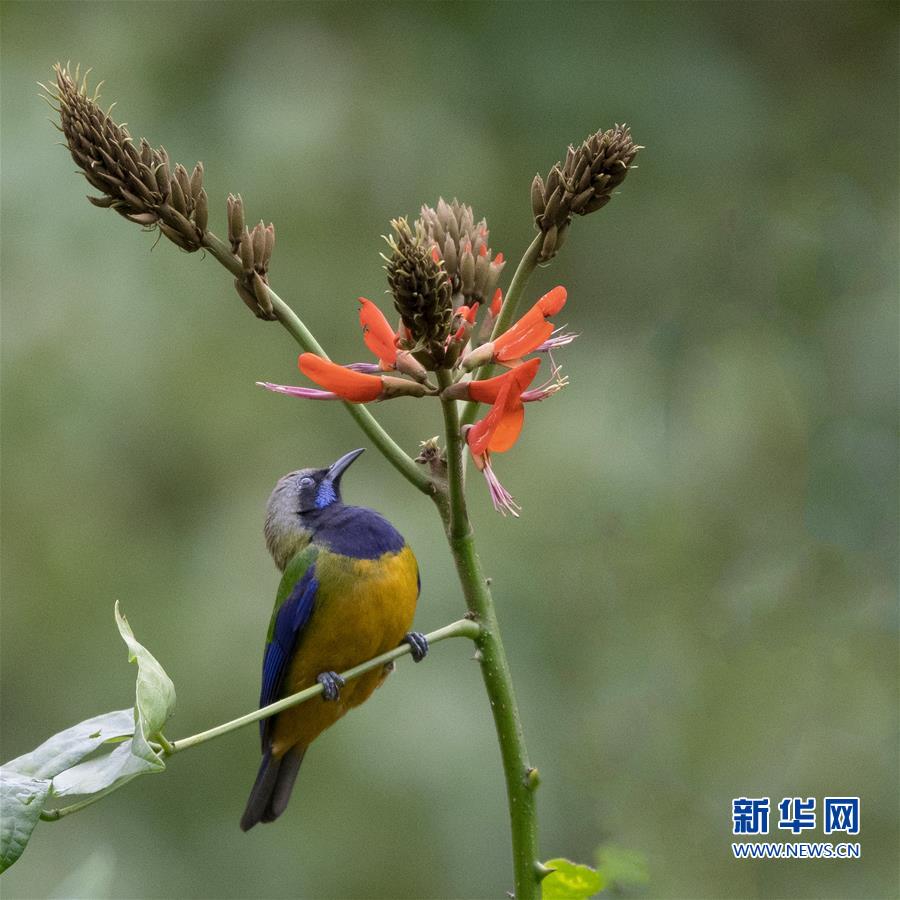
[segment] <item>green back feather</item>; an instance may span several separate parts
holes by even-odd
[[[285,568],[277,591],[275,603],[267,634],[267,643],[271,641],[274,633],[275,623],[278,611],[285,600],[290,594],[297,583],[303,576],[311,565],[315,562],[319,552],[319,548],[313,544],[309,544],[301,551],[294,555]]]

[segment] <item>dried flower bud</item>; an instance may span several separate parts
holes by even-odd
[[[250,233],[247,227],[245,226],[242,233],[239,248],[239,254],[241,259],[242,267],[245,273],[250,273],[254,268],[254,253],[253,244]]]
[[[169,194],[169,188],[171,176],[167,158],[159,162],[155,171],[155,178],[162,196],[165,199]]]
[[[420,442],[420,450],[415,459],[417,463],[429,466],[433,477],[441,479],[446,479],[447,471],[447,465],[445,456],[439,444],[439,439],[437,435],[427,440]]]
[[[266,225],[261,221],[251,230],[244,225],[241,232],[237,233],[237,227],[243,220],[243,206],[240,196],[229,195],[227,203],[229,235],[233,250],[240,259],[243,274],[234,282],[237,292],[248,306],[259,318],[271,321],[276,319],[269,294],[267,272],[275,242],[275,231],[273,223]]]
[[[551,170],[545,183],[538,174],[533,181],[531,191],[532,210],[538,229],[544,234],[539,261],[546,261],[553,257],[562,245],[573,215],[587,215],[608,203],[614,191],[624,180],[640,147],[634,144],[628,127],[616,125],[613,129],[591,135],[577,148],[569,146],[564,163],[557,163]]]
[[[543,180],[539,174],[536,174],[532,183],[531,196],[533,215],[536,220],[542,215],[545,209],[545,205],[544,196],[545,188]]]
[[[173,177],[170,182],[170,203],[177,211],[183,215],[187,215],[187,209],[186,200],[180,180],[177,177]]]
[[[202,187],[204,170],[202,162],[198,161],[195,166],[190,177],[190,192],[194,199],[198,197]]]
[[[227,200],[227,210],[228,238],[233,252],[238,253],[244,229],[244,217],[243,202],[240,194],[236,195],[229,194]]]
[[[385,238],[392,250],[390,257],[385,257],[388,280],[396,308],[417,347],[425,350],[433,355],[440,355],[445,341],[449,334],[453,315],[450,281],[442,263],[434,258],[429,247],[415,237],[405,218],[391,221],[395,236]]]
[[[205,189],[201,188],[196,198],[194,213],[194,223],[201,234],[206,232],[208,224],[208,198]]]
[[[175,166],[174,174],[184,197],[188,200],[193,196],[191,188],[190,178],[185,167],[180,163]]]
[[[255,298],[259,307],[267,317],[271,317],[273,312],[273,308],[267,287],[263,279],[258,272],[254,271],[251,277],[251,282]]]
[[[275,240],[275,228],[273,223],[270,223],[265,229],[265,242],[263,262],[266,272],[268,269],[269,265],[274,248]]]
[[[252,311],[255,316],[266,321],[274,321],[276,318],[267,294],[265,298],[265,304],[261,306],[251,277],[251,283],[249,288],[241,279],[234,279],[235,290],[248,308]],[[261,277],[257,273],[253,273],[257,278]]]

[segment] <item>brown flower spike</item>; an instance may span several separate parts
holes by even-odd
[[[436,259],[429,246],[414,235],[406,219],[401,218],[390,222],[396,235],[386,238],[392,252],[390,256],[384,256],[388,280],[395,306],[414,344],[413,350],[423,349],[436,359],[442,358],[444,343],[449,335],[453,318],[452,290],[450,281],[440,257]]]
[[[203,186],[203,165],[198,161],[190,175],[184,166],[176,164],[173,169],[165,147],[154,148],[142,137],[137,148],[126,127],[118,124],[99,105],[99,84],[89,96],[87,82],[88,71],[82,76],[78,68],[72,73],[68,66],[55,64],[55,86],[43,86],[49,103],[59,113],[61,126],[69,151],[89,183],[105,196],[88,198],[95,206],[114,209],[129,220],[147,228],[157,227],[164,236],[186,251],[192,252],[202,248],[208,225],[208,198]],[[232,252],[241,264],[242,272],[235,282],[236,292],[257,317],[267,320],[275,319],[268,291],[268,268],[274,246],[274,225],[261,222],[252,229],[245,228],[243,204],[240,196],[229,195],[227,202],[229,240]]]
[[[532,209],[536,225],[544,236],[540,254],[540,262],[552,259],[563,244],[573,215],[586,215],[601,208],[609,202],[615,189],[624,181],[641,146],[634,144],[629,126],[617,125],[613,129],[597,132],[589,137],[577,148],[569,146],[565,162],[554,165],[545,181],[539,174],[535,176],[531,190]]]
[[[192,252],[200,248],[208,219],[208,199],[203,186],[203,165],[198,162],[190,175],[180,163],[171,169],[168,153],[163,147],[155,149],[143,138],[137,148],[126,128],[114,122],[109,113],[99,106],[99,85],[90,96],[87,85],[87,71],[82,78],[78,69],[72,74],[68,67],[54,66],[56,92],[45,87],[50,102],[59,112],[62,130],[72,157],[90,183],[105,196],[88,198],[95,206],[112,208],[133,222],[148,227],[157,226],[165,236],[186,251]]]

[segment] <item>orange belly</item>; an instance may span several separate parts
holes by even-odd
[[[319,553],[316,563],[316,577],[319,583],[314,611],[303,632],[286,676],[281,696],[287,696],[316,683],[316,676],[325,671],[340,672],[396,647],[412,626],[418,595],[417,565],[410,547],[405,547],[398,553],[389,553],[375,560],[352,559],[323,551]],[[389,670],[377,669],[346,683],[337,702],[314,698],[278,715],[272,730],[272,752],[278,758],[295,746],[304,747],[352,708],[364,702],[387,676]]]

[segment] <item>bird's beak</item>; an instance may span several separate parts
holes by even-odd
[[[340,478],[347,468],[363,453],[365,448],[360,448],[349,452],[341,457],[331,465],[326,476],[328,480],[335,484],[339,483]]]

